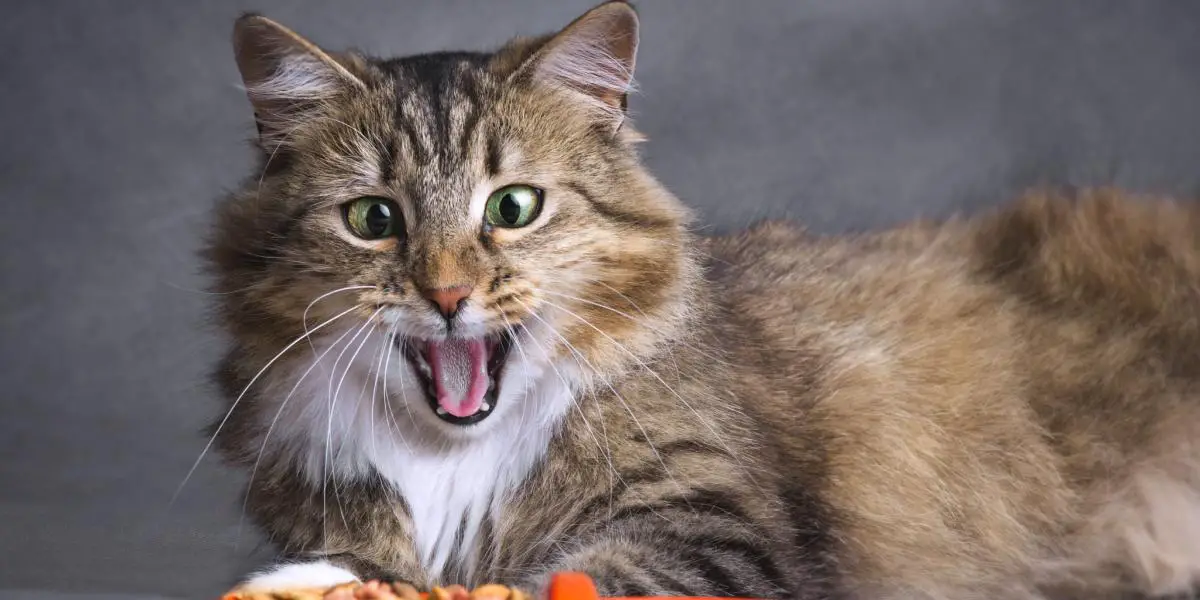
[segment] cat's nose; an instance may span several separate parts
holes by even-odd
[[[431,301],[443,316],[448,319],[452,319],[455,315],[463,303],[473,291],[472,286],[462,285],[450,287],[431,289],[425,289],[422,293],[424,297]]]

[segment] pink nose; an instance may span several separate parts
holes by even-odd
[[[453,318],[463,303],[472,292],[473,288],[471,286],[461,285],[445,288],[431,289],[423,290],[423,295],[434,304],[447,319]]]

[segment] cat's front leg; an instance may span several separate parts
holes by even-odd
[[[253,574],[224,597],[241,600],[274,598],[279,594],[310,596],[315,599],[322,598],[327,591],[340,585],[360,583],[360,579],[344,565],[336,564],[334,560],[320,559],[281,562]]]
[[[326,559],[281,563],[251,576],[245,583],[224,596],[225,600],[417,600],[420,596],[416,588],[409,583],[385,577],[360,577],[348,568]],[[453,600],[526,600],[530,597],[519,590],[497,585],[482,585],[474,591],[455,585],[442,589],[443,596]]]
[[[226,595],[226,599],[249,600],[274,600],[278,598],[305,599],[353,598],[364,600],[384,600],[416,598],[416,589],[406,581],[390,577],[362,576],[362,570],[356,574],[353,560],[334,557],[297,560],[277,563],[252,575],[243,583]],[[332,592],[342,586],[345,591],[339,595]]]
[[[631,510],[628,517],[605,523],[594,529],[597,533],[561,543],[561,547],[572,549],[562,553],[537,575],[520,583],[518,587],[543,597],[553,573],[565,571],[581,572],[591,577],[602,597],[678,596],[746,597],[762,599],[824,597],[813,589],[813,594],[797,593],[768,536],[749,522],[729,514],[660,510],[659,513],[670,513],[671,522],[665,521],[666,515],[655,516],[653,510]]]

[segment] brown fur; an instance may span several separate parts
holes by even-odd
[[[359,323],[381,306],[404,312],[409,330],[437,336],[442,325],[419,292],[430,287],[473,285],[490,329],[544,318],[559,331],[547,354],[580,371],[576,408],[559,423],[549,449],[485,533],[477,572],[456,558],[444,573],[428,572],[414,548],[405,495],[374,478],[331,473],[336,509],[323,486],[300,475],[295,445],[268,445],[264,433],[286,384],[259,385],[217,430],[220,446],[230,459],[257,469],[247,505],[289,556],[330,555],[357,572],[425,583],[470,578],[538,587],[552,569],[585,569],[610,593],[719,593],[781,597],[926,598],[1110,598],[1187,591],[1200,577],[1200,241],[1196,206],[1127,196],[1115,190],[1030,193],[1009,208],[969,219],[914,224],[876,234],[830,238],[810,235],[788,223],[768,223],[729,237],[701,239],[689,234],[687,211],[637,163],[631,126],[578,104],[578,98],[530,76],[550,38],[521,40],[495,54],[441,58],[448,68],[434,77],[409,64],[323,53],[358,82],[312,105],[257,105],[264,143],[263,174],[223,206],[212,251],[226,328],[236,340],[221,374],[231,400],[253,381],[255,372],[301,331],[356,305]],[[480,182],[537,180],[546,190],[548,217],[526,230],[481,230],[467,208]],[[404,209],[407,229],[398,239],[363,243],[341,229],[335,207],[363,195],[394,197]],[[304,368],[313,355],[299,345],[274,370]],[[288,41],[276,26],[256,20],[271,49]],[[313,304],[316,296],[348,284],[371,286]],[[285,136],[271,112],[297,123]]]
[[[1195,207],[1128,197],[1111,189],[1072,194],[1030,193],[1012,208],[971,221],[914,226],[854,239],[812,240],[779,223],[713,245],[717,254],[744,268],[735,280],[731,302],[763,323],[760,332],[788,331],[774,343],[820,377],[806,392],[808,408],[781,438],[814,436],[825,441],[827,485],[822,494],[838,514],[836,533],[849,586],[871,597],[928,594],[942,597],[1032,595],[1036,585],[1113,594],[1113,589],[1159,593],[1186,590],[1197,573],[1200,539],[1171,540],[1173,525],[1194,533],[1200,508],[1195,502],[1200,462],[1193,439],[1200,424],[1200,401],[1196,396],[1200,270]]]

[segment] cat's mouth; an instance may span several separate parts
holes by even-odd
[[[508,333],[494,336],[466,339],[423,340],[414,338],[395,338],[395,342],[404,348],[404,353],[421,381],[426,400],[436,416],[447,423],[465,426],[480,422],[495,412],[499,391],[500,381],[512,341]]]

